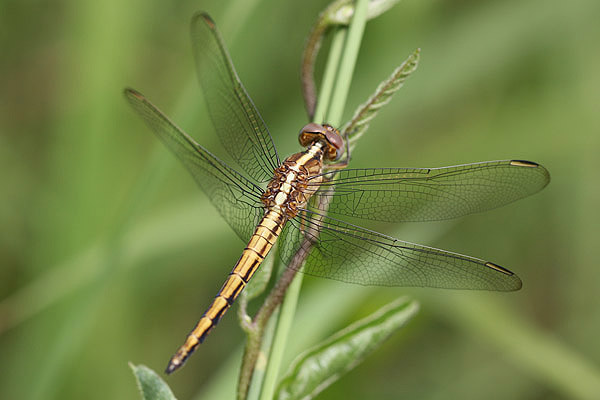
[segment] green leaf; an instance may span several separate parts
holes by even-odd
[[[341,128],[342,135],[347,135],[351,149],[353,148],[356,142],[368,128],[370,122],[377,114],[382,107],[388,104],[392,97],[403,85],[408,76],[417,69],[421,49],[417,49],[398,67],[394,70],[392,74],[378,86],[376,90],[365,103],[359,106],[351,120]]]
[[[129,365],[135,375],[138,387],[141,393],[143,400],[176,400],[176,399],[168,385],[151,369],[143,365],[136,366],[129,362]]]
[[[376,349],[396,330],[402,326],[418,312],[418,302],[402,297],[390,303],[368,317],[353,324],[340,331],[319,345],[310,349],[298,357],[291,366],[289,372],[280,382],[276,398],[280,400],[311,399],[357,365],[368,355]]]

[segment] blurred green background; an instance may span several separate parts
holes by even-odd
[[[214,211],[188,174],[129,109],[120,92],[126,85],[140,90],[207,148],[223,155],[195,80],[188,29],[193,12],[206,9],[219,25],[241,78],[270,128],[281,156],[298,150],[296,132],[306,121],[299,88],[299,61],[304,39],[325,1],[54,1],[0,1],[0,169],[1,179],[0,226],[0,395],[2,399],[74,399],[139,398],[127,362],[143,363],[160,372],[224,280],[244,245]],[[506,207],[452,222],[376,227],[396,237],[492,260],[517,272],[525,282],[522,291],[508,294],[396,288],[365,288],[306,277],[286,364],[301,350],[400,295],[409,294],[422,303],[421,313],[365,362],[321,395],[321,399],[600,399],[600,316],[599,219],[600,123],[600,4],[597,0],[405,1],[367,25],[346,113],[347,117],[414,48],[422,47],[421,66],[372,125],[353,155],[354,167],[433,167],[506,158],[529,159],[546,165],[553,182],[539,194]],[[233,311],[182,370],[167,379],[178,398],[232,399],[243,338]]]

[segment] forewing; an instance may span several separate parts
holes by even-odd
[[[203,91],[211,119],[221,142],[232,157],[247,174],[259,182],[265,182],[272,178],[273,172],[280,164],[271,136],[263,120],[239,79],[220,35],[215,24],[206,13],[199,13],[192,19],[191,30],[197,72]]]
[[[401,168],[349,169],[322,174],[326,180],[318,185],[320,189],[313,197],[311,204],[318,211],[326,210],[328,205],[328,214],[336,216],[349,216],[363,219],[393,222],[445,220],[495,208],[536,193],[547,185],[550,179],[548,171],[542,166],[533,162],[516,160],[503,160],[439,168],[419,169]]]
[[[403,241],[328,217],[304,210],[294,219],[288,222],[282,233],[280,250],[283,261],[288,265],[295,254],[299,251],[307,252],[305,265],[300,271],[307,274],[356,284],[382,286],[407,286],[504,291],[518,290],[521,286],[521,281],[515,274],[493,263],[475,258]]]
[[[264,212],[260,199],[263,190],[228,166],[197,143],[179,128],[141,94],[131,89],[126,89],[125,94],[127,99],[131,105],[158,137],[182,162],[219,212],[242,240],[248,241]]]

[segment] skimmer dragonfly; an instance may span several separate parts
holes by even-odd
[[[518,160],[493,161],[439,168],[383,168],[343,169],[340,161],[345,149],[344,141],[336,129],[326,124],[309,123],[300,132],[299,141],[307,150],[291,156],[281,162],[268,129],[239,79],[214,23],[207,14],[199,13],[192,20],[192,35],[197,71],[212,122],[224,147],[244,173],[239,172],[216,157],[180,129],[141,94],[131,89],[124,90],[128,101],[160,139],[183,163],[226,221],[247,246],[216,297],[166,368],[169,373],[180,367],[216,324],[244,288],[274,244],[278,239],[282,261],[288,265],[295,253],[304,252],[305,263],[301,270],[306,274],[363,285],[408,286],[505,291],[519,290],[522,282],[514,273],[492,262],[403,241],[343,221],[337,217],[390,222],[444,220],[498,207],[539,191],[550,181],[546,168],[533,162]],[[323,168],[335,164],[333,169]]]

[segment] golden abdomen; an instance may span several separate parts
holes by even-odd
[[[281,166],[275,170],[274,175],[261,199],[266,208],[266,212],[235,266],[212,303],[200,319],[193,330],[187,337],[185,342],[171,359],[165,372],[171,373],[182,365],[189,356],[205,338],[230,307],[249,281],[271,249],[281,232],[286,221],[296,216],[299,209],[305,206],[317,187],[322,178],[318,177],[322,169],[322,145],[319,141],[304,152],[295,154],[287,158]],[[313,176],[309,187],[308,179]]]
[[[280,212],[269,209],[257,227],[247,246],[212,303],[187,337],[185,342],[170,360],[166,372],[170,373],[179,368],[197,347],[201,343],[230,307],[249,281],[273,246],[287,220]]]

